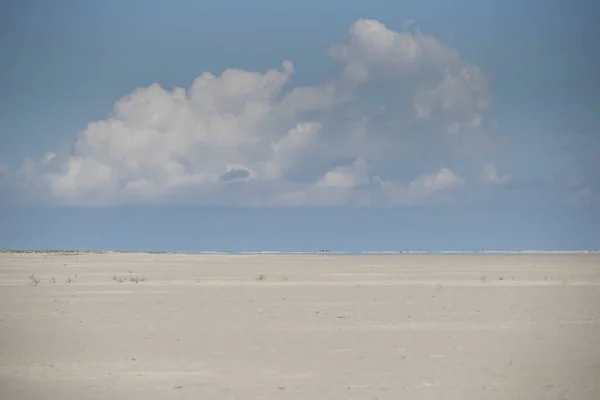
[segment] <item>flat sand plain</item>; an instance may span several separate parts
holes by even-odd
[[[0,399],[271,399],[527,399],[598,399],[600,391],[600,255],[507,256],[487,255],[177,255],[112,253],[68,255],[38,254],[0,254]]]

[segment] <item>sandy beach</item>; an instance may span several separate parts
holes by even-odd
[[[51,399],[380,399],[524,399],[597,399],[600,392],[600,254],[531,255],[274,255],[90,254],[39,254],[0,254],[0,398],[4,400]]]

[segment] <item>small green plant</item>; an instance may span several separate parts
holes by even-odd
[[[257,277],[256,278],[257,281],[262,281],[266,279],[266,276],[262,273]]]

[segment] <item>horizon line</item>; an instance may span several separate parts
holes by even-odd
[[[562,249],[551,250],[529,249],[492,249],[470,250],[363,250],[351,251],[322,249],[307,251],[286,251],[268,250],[246,251],[218,250],[192,251],[170,251],[166,250],[162,251],[142,250],[95,250],[89,249],[85,250],[77,249],[0,249],[0,254],[163,254],[200,255],[304,255],[308,254],[329,255],[394,255],[427,254],[444,254],[448,255],[457,254],[521,254],[579,254],[600,253],[600,249],[561,250]]]

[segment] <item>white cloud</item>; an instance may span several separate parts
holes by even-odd
[[[379,21],[359,19],[348,29],[348,39],[346,44],[332,48],[331,55],[335,58],[354,68],[361,68],[370,73],[378,72],[390,76],[404,76],[411,73],[420,72],[424,69],[438,68],[442,65],[453,67],[462,61],[456,52],[445,46],[433,37],[419,34],[413,34],[408,32],[398,33],[390,30]]]
[[[357,20],[349,29],[346,43],[332,48],[331,55],[341,63],[342,74],[321,84],[284,90],[294,72],[293,62],[284,61],[280,67],[261,73],[229,68],[217,76],[206,72],[195,79],[189,89],[166,90],[156,83],[136,90],[116,102],[112,113],[104,120],[92,122],[77,137],[71,154],[60,155],[50,152],[39,161],[26,160],[15,174],[25,185],[60,202],[74,204],[105,204],[166,201],[187,197],[198,203],[219,203],[237,189],[235,200],[241,204],[364,204],[370,202],[375,191],[383,191],[394,204],[413,202],[465,183],[449,169],[422,176],[405,187],[395,182],[376,179],[378,163],[391,160],[400,163],[402,153],[413,139],[409,130],[398,132],[403,126],[388,130],[373,127],[381,116],[373,114],[362,98],[361,88],[375,81],[401,81],[418,82],[415,91],[398,93],[409,98],[413,109],[407,118],[427,126],[427,149],[447,150],[443,137],[479,130],[483,124],[483,114],[491,100],[486,78],[478,67],[467,62],[454,50],[433,37],[418,32],[393,32],[376,20]],[[499,178],[492,164],[486,176],[500,184],[506,177]],[[340,166],[340,159],[356,160]],[[293,174],[302,175],[302,179],[291,178]]]
[[[508,173],[501,176],[499,176],[496,166],[492,162],[485,165],[483,172],[483,177],[486,183],[501,185],[508,183],[510,181],[511,177]]]
[[[376,178],[379,183],[390,200],[394,204],[411,204],[417,202],[438,192],[445,191],[465,185],[465,179],[456,175],[451,170],[443,168],[435,173],[428,173],[422,175],[405,186],[400,183]]]
[[[278,140],[271,143],[270,148],[272,155],[271,159],[266,164],[265,173],[265,177],[270,178],[281,178],[301,158],[307,155],[309,150],[317,143],[317,136],[322,127],[320,123],[316,122],[308,122],[299,124]]]
[[[285,206],[294,205],[327,206],[351,204],[356,205],[367,205],[370,201],[370,195],[368,192],[356,190],[370,183],[371,179],[369,175],[369,164],[364,160],[359,158],[349,165],[339,166],[333,168],[326,172],[313,183],[305,184],[287,191],[283,191],[274,201],[275,205]]]
[[[359,159],[349,166],[337,167],[329,171],[321,178],[317,182],[317,186],[324,187],[330,187],[351,189],[361,185],[367,184],[369,181],[369,177],[367,173],[368,164],[363,160]]]
[[[332,48],[332,56],[346,63],[345,72],[347,78],[361,83],[371,77],[380,77],[403,78],[408,75],[421,74],[437,76],[437,79],[431,80],[418,89],[413,103],[416,115],[420,118],[428,119],[439,113],[447,114],[452,122],[470,121],[489,106],[491,102],[487,79],[478,67],[467,62],[461,58],[457,51],[447,46],[435,38],[418,32],[414,33],[407,32],[399,33],[391,31],[378,21],[372,20],[358,20],[349,29],[348,40],[345,45]]]

